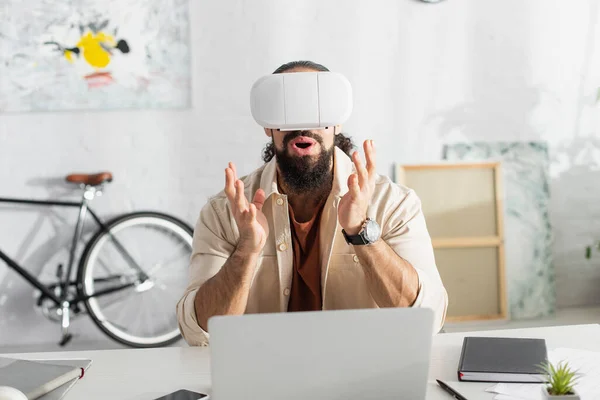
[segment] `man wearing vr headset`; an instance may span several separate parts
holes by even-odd
[[[178,321],[183,336],[190,345],[208,345],[208,319],[215,315],[236,315],[250,313],[391,307],[428,307],[434,310],[434,331],[438,332],[444,324],[447,306],[447,294],[437,269],[419,198],[412,190],[398,185],[376,173],[375,147],[372,140],[364,141],[365,162],[353,147],[352,142],[342,134],[340,124],[312,129],[277,128],[277,122],[266,122],[277,110],[280,93],[304,82],[317,82],[319,119],[332,110],[326,110],[327,95],[342,102],[345,78],[334,75],[321,65],[306,60],[283,65],[264,81],[266,100],[253,99],[253,114],[271,140],[263,152],[264,165],[247,176],[239,179],[234,163],[225,168],[225,189],[203,207],[195,230],[190,272],[190,283],[177,307]],[[295,112],[293,102],[301,95],[284,98],[285,106],[281,114],[287,118]],[[276,104],[268,103],[276,97]],[[279,79],[288,79],[284,85]]]

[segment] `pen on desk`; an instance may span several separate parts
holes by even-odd
[[[458,400],[467,400],[466,398],[459,393],[443,382],[437,379],[436,380],[436,381],[440,387],[441,387],[446,391],[452,395],[452,396]]]

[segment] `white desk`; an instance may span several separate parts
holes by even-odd
[[[86,375],[66,396],[66,400],[86,399],[91,400],[101,399],[128,400],[151,400],[182,388],[204,393],[210,392],[210,377],[209,352],[208,348],[171,347],[158,349],[139,349],[13,354],[8,356],[33,359],[74,358],[89,358],[93,360],[92,366]],[[555,327],[442,334],[436,336],[433,343],[427,395],[427,400],[451,400],[451,396],[439,388],[435,382],[436,378],[450,382],[457,382],[456,370],[464,336],[486,336],[533,337],[546,339],[549,350],[559,347],[569,347],[596,351],[600,351],[600,324]],[[469,399],[492,399],[493,395],[482,391],[493,384],[487,383],[459,383],[455,386]]]

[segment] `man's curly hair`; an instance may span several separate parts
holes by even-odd
[[[282,65],[275,70],[272,74],[277,74],[286,72],[295,68],[305,68],[321,72],[329,72],[329,69],[322,65],[308,60],[302,60],[298,61],[293,61]],[[346,136],[342,133],[338,133],[335,137],[334,145],[338,147],[349,156],[351,156],[354,145],[350,137]],[[275,155],[275,149],[272,141],[267,144],[263,150],[263,154],[262,158],[265,163],[269,162]]]

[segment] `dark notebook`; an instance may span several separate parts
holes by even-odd
[[[464,381],[509,382],[543,382],[545,378],[541,370],[541,365],[547,361],[547,352],[545,339],[502,338],[492,337],[465,337],[458,367],[458,380]]]

